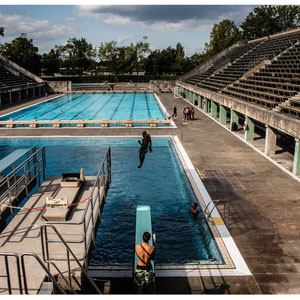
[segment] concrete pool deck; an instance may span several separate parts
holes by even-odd
[[[187,104],[183,99],[174,99],[173,94],[159,94],[160,99],[169,112],[173,111],[173,106],[177,104],[178,117],[175,121],[177,128],[167,128],[161,129],[149,128],[145,129],[153,136],[170,135],[178,135],[181,142],[193,164],[199,171],[203,183],[212,199],[229,199],[231,212],[228,229],[253,275],[252,276],[222,277],[189,277],[157,278],[157,294],[195,294],[202,293],[201,280],[207,294],[300,294],[300,225],[298,219],[300,215],[300,186],[298,182],[222,127],[202,113],[196,110],[195,116],[196,120],[184,125],[181,119],[181,111]],[[22,137],[27,136],[120,136],[139,136],[144,129],[138,128],[78,128],[24,129],[0,129],[0,136]],[[132,293],[129,279],[107,279],[108,292],[121,294]],[[236,179],[239,184],[232,184]]]

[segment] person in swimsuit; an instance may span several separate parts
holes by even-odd
[[[150,135],[145,131],[142,134],[143,137],[142,142],[139,139],[138,142],[141,146],[139,150],[139,154],[140,166],[139,164],[138,168],[141,168],[143,164],[145,158],[145,154],[148,152],[148,148],[149,146],[149,151],[152,152],[152,144]]]
[[[190,209],[191,214],[193,218],[197,218],[198,214],[197,203],[193,203]]]
[[[150,284],[153,276],[153,271],[152,266],[150,261],[154,259],[155,251],[155,247],[148,244],[148,243],[150,239],[150,233],[146,232],[144,232],[143,236],[143,240],[141,244],[139,244],[135,245],[135,250],[139,260],[136,267],[135,274],[136,283],[138,287],[138,293],[141,294],[143,290],[143,287],[149,287]]]

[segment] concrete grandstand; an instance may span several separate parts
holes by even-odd
[[[300,149],[299,145],[300,127],[300,30],[295,30],[285,32],[255,40],[250,41],[246,44],[235,44],[217,55],[207,62],[197,67],[181,77],[176,82],[177,95],[178,94],[214,117],[218,117],[220,123],[230,122],[230,129],[235,130],[243,126],[245,130],[245,140],[253,141],[255,131],[259,131],[261,136],[265,136],[265,155],[274,155],[278,138],[294,151],[293,171],[294,175],[300,175]]]
[[[9,105],[14,104],[18,102],[35,98],[40,97],[45,94],[46,90],[46,85],[45,81],[1,55],[0,56],[0,108]]]

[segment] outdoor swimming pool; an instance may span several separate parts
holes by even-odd
[[[189,210],[191,203],[197,201],[196,197],[193,191],[170,138],[153,138],[153,153],[147,153],[143,167],[138,169],[138,138],[64,138],[36,138],[0,139],[0,159],[18,148],[45,145],[47,161],[46,176],[57,176],[64,172],[78,172],[83,166],[86,175],[96,175],[107,147],[111,145],[112,155],[112,181],[102,216],[102,221],[98,230],[95,247],[90,261],[90,265],[131,265],[134,253],[135,219],[136,205],[145,204],[151,207],[153,231],[157,237],[156,263],[161,265],[206,264],[223,264],[223,259],[201,212],[197,220],[190,217]]]
[[[98,93],[94,94],[70,94],[55,98],[23,109],[7,115],[0,118],[0,121],[6,121],[11,119],[20,121],[41,120],[82,120],[101,120],[105,119],[110,120],[124,120],[128,119],[137,120],[148,120],[155,119],[164,120],[165,118],[153,94],[145,93],[103,93],[105,94]]]

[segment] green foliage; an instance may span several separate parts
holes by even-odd
[[[58,52],[62,62],[62,66],[68,74],[73,74],[82,75],[84,71],[90,70],[94,68],[96,63],[95,63],[94,59],[96,56],[96,52],[92,45],[87,42],[86,39],[82,38],[80,39],[72,38],[67,41],[66,45],[56,46],[56,51]]]
[[[31,72],[35,74],[40,74],[41,68],[41,56],[38,52],[38,47],[33,45],[33,40],[25,37],[18,37],[9,43],[5,43],[0,46],[0,53],[7,58],[26,69]]]
[[[214,25],[210,34],[210,39],[209,44],[206,43],[204,48],[204,52],[206,53],[208,57],[211,57],[237,42],[241,39],[241,35],[239,30],[238,27],[233,23],[235,22],[228,19],[224,19],[219,23]]]
[[[117,74],[121,74],[128,73],[143,71],[145,64],[146,60],[146,56],[149,52],[149,44],[147,43],[139,42],[134,45],[132,43],[128,46],[118,47],[116,41],[112,41],[107,43],[101,43],[99,49],[98,54],[100,61],[101,66],[102,64],[103,69],[117,75]]]
[[[57,50],[51,49],[51,50],[48,54],[44,53],[42,58],[43,72],[44,74],[53,76],[54,73],[59,73],[60,71],[61,61],[59,53]]]
[[[4,27],[0,27],[0,36],[4,37]]]
[[[295,28],[299,28],[300,22],[300,6],[294,6],[290,5],[284,6],[271,6],[263,5],[265,6],[256,7],[253,11],[249,13],[245,20],[240,27],[242,28],[243,32],[243,39],[248,40],[259,38]]]

